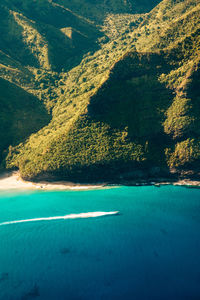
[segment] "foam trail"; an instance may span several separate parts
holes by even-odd
[[[56,220],[76,219],[81,218],[89,218],[106,216],[110,215],[114,215],[119,214],[119,211],[113,211],[109,212],[91,212],[76,214],[72,214],[61,216],[49,217],[37,218],[20,220],[10,221],[0,223],[0,226],[7,225],[22,223],[29,222],[47,221]]]

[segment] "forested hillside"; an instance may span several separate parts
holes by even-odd
[[[114,14],[131,13],[144,13],[149,11],[158,4],[161,0],[140,0],[142,1],[134,0],[106,0],[108,1],[102,0],[76,0],[72,1],[68,0],[56,0],[55,2],[60,4],[74,11],[87,18],[96,22],[102,22],[107,14],[114,13]]]
[[[172,172],[179,176],[198,175],[200,156],[200,96],[199,92],[200,80],[199,66],[200,54],[200,0],[163,0],[156,6],[159,1],[97,1],[78,0],[74,1],[62,0],[50,1],[16,0],[12,1],[6,0],[0,7],[0,29],[2,37],[0,43],[1,108],[0,116],[2,168],[18,168],[25,179],[60,178],[79,181],[112,180],[143,177],[168,176]]]

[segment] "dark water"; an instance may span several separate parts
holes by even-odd
[[[96,218],[54,220],[23,223],[0,226],[0,300],[37,299],[51,300],[76,299],[123,299],[184,300],[200,300],[200,190],[177,187],[167,186],[162,188],[150,187],[126,187],[92,191],[50,192],[40,191],[28,193],[24,192],[14,194],[0,193],[0,223],[17,220],[61,216],[73,213],[104,211],[120,211],[120,215],[113,215]]]

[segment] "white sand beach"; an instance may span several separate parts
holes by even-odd
[[[23,190],[33,190],[37,189],[46,190],[79,190],[98,189],[105,188],[105,185],[87,185],[75,184],[73,183],[60,181],[56,182],[31,182],[23,180],[20,176],[19,172],[14,172],[10,173],[6,173],[0,176],[0,191],[7,190],[18,190],[16,189]]]

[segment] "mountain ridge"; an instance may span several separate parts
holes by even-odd
[[[57,72],[47,68],[43,71],[28,67],[32,74],[34,87],[27,89],[37,96],[45,105],[51,116],[51,122],[36,133],[32,135],[23,143],[15,147],[10,147],[8,154],[4,155],[3,164],[9,168],[18,167],[24,179],[40,179],[44,177],[71,179],[77,181],[105,179],[112,179],[117,180],[125,173],[137,177],[141,169],[145,177],[152,176],[169,176],[174,169],[177,176],[185,176],[191,169],[194,174],[198,173],[198,167],[200,156],[199,129],[199,99],[197,86],[199,82],[199,25],[200,0],[170,1],[163,0],[149,14],[113,14],[107,15],[101,28],[96,25],[100,34],[96,34],[98,47],[94,46],[90,52],[84,54],[79,63],[67,71]],[[35,78],[40,78],[38,89]],[[66,34],[70,35],[69,28]]]

